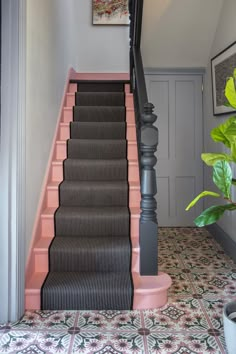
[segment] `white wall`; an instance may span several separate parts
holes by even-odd
[[[54,133],[65,81],[68,70],[71,66],[81,72],[128,72],[128,26],[92,26],[92,12],[91,1],[85,0],[27,0],[27,77],[26,128],[26,184],[27,188],[26,195],[26,250],[28,250],[43,180],[45,173]]]
[[[72,39],[74,15],[74,0],[27,0],[27,63],[26,74],[27,78],[26,87],[26,195],[26,246],[27,250],[30,241],[42,184],[45,173],[59,109],[66,77],[69,67],[76,66],[76,58]]]
[[[206,66],[215,32],[223,0],[145,0],[144,5],[143,23],[142,52],[144,64],[145,68],[165,68],[169,67],[173,68],[202,67]]]
[[[208,64],[206,74],[204,97],[204,104],[205,128],[204,134],[205,146],[204,148],[206,152],[223,151],[221,144],[212,142],[209,135],[212,128],[223,122],[228,116],[213,116],[212,99],[211,72],[210,59],[226,48],[229,45],[235,41],[236,37],[236,23],[235,19],[236,9],[236,0],[225,0],[223,6],[214,40],[208,60]],[[236,241],[236,222],[235,213],[228,213],[218,223],[224,230],[227,233]],[[211,177],[212,170],[206,167],[205,172],[205,189],[212,188]],[[209,202],[206,202],[206,206],[213,205]]]
[[[80,72],[129,72],[129,26],[110,26],[92,25],[92,1],[88,0],[75,0],[76,22],[75,30],[76,34],[76,39],[75,44],[78,48],[78,68]]]

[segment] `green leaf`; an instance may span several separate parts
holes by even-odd
[[[227,154],[223,153],[202,153],[201,156],[202,160],[209,166],[213,166],[217,161],[222,161],[220,160],[227,161],[231,161],[233,160],[231,156]]]
[[[220,197],[220,194],[214,192],[208,191],[204,191],[202,192],[191,202],[190,203],[186,208],[185,210],[187,211],[191,208],[197,203],[200,198],[201,200],[201,198],[209,195],[215,197]]]
[[[235,108],[236,110],[236,94],[234,78],[232,77],[231,77],[227,80],[225,88],[225,95],[232,108]]]
[[[194,221],[195,225],[201,227],[212,224],[218,220],[223,215],[226,210],[234,210],[236,209],[236,205],[232,204],[225,204],[227,205],[213,206],[211,207],[202,212]]]
[[[229,118],[222,124],[213,129],[212,128],[211,135],[212,139],[216,142],[221,142],[227,146],[229,149],[231,146],[230,137],[229,137],[225,134],[226,130],[230,127],[231,124],[236,122],[236,117],[234,116],[233,116]]]
[[[231,156],[233,161],[236,162],[236,140],[235,142],[231,142]]]
[[[225,102],[224,105],[224,106],[232,108],[230,103],[229,102]]]
[[[233,120],[230,125],[229,125],[225,131],[225,135],[228,137],[233,137],[235,140],[236,136],[236,120]]]
[[[232,177],[232,171],[230,166],[228,162],[226,161],[219,161],[214,164],[213,169],[213,181],[223,194],[225,198],[230,198],[230,192]]]

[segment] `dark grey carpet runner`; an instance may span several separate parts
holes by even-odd
[[[93,310],[108,310],[131,309],[133,292],[131,270],[130,216],[128,207],[127,156],[124,84],[106,82],[98,83],[85,82],[79,84],[79,91],[75,95],[76,105],[73,110],[73,121],[70,126],[70,138],[67,143],[67,158],[64,162],[64,179],[59,188],[59,197],[60,205],[55,214],[55,236],[51,244],[49,252],[49,272],[41,291],[42,310],[61,310],[65,309],[78,310],[82,309]]]

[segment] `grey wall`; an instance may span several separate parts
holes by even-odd
[[[209,136],[211,129],[224,121],[228,116],[213,116],[212,101],[211,74],[210,58],[213,57],[229,45],[236,40],[236,23],[235,19],[236,9],[236,0],[225,0],[223,5],[222,10],[216,32],[207,66],[204,95],[204,125],[204,139],[205,143],[204,149],[206,152],[223,151],[222,146],[218,143],[213,143]],[[236,220],[235,213],[228,213],[218,223],[231,238],[236,241]],[[211,176],[212,170],[206,166],[205,171],[205,189],[212,189]],[[205,205],[209,206],[214,204],[211,201],[206,201]],[[234,197],[236,197],[236,193],[234,193]]]

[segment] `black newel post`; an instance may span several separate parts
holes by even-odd
[[[134,26],[135,22],[134,21],[135,15],[134,10],[135,12],[135,0],[129,0],[129,10],[130,28],[130,32],[129,36],[130,44],[130,92],[133,92],[133,76],[134,60],[133,55],[134,37],[134,30],[135,32]]]
[[[158,228],[156,210],[157,206],[155,196],[157,192],[156,183],[156,175],[154,167],[157,161],[155,154],[158,142],[158,129],[152,125],[158,117],[153,113],[154,107],[152,103],[146,103],[144,107],[144,112],[142,115],[142,123],[140,140],[141,144],[141,203],[140,228],[140,275],[158,275],[158,269],[157,263],[158,259],[158,243],[157,234]]]

